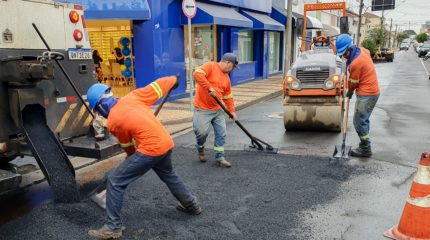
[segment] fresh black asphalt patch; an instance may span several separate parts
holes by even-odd
[[[348,165],[330,162],[328,157],[314,157],[250,153],[241,151],[227,151],[227,157],[233,166],[228,169],[218,167],[214,161],[200,163],[196,158],[195,149],[179,147],[174,149],[173,156],[176,170],[199,199],[204,210],[200,216],[191,216],[175,210],[176,201],[167,188],[152,171],[129,186],[126,193],[122,214],[125,227],[123,239],[275,239],[298,239],[294,234],[300,232],[301,239],[305,239],[309,227],[301,224],[302,213],[329,202],[340,194],[340,185],[350,177],[356,169]],[[29,239],[91,239],[87,234],[87,230],[102,227],[106,213],[89,200],[85,200],[80,203],[64,204],[48,203],[36,208],[30,214],[0,227],[0,239],[14,240]],[[214,156],[210,151],[207,156]]]

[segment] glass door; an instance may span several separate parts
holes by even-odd
[[[217,52],[216,25],[202,25],[200,26],[192,26],[191,38],[192,50],[192,62],[191,71],[194,71],[196,67],[203,65],[204,63],[217,60]],[[188,44],[188,26],[184,26],[185,59],[187,76],[187,89],[188,91],[190,86],[189,71],[190,71]]]
[[[269,35],[269,74],[275,73],[280,71],[280,33],[278,32],[270,32]]]

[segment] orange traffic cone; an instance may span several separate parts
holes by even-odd
[[[427,152],[422,154],[418,169],[410,191],[410,196],[405,205],[399,224],[390,229],[384,233],[384,236],[390,238],[398,240],[430,240],[430,153]]]

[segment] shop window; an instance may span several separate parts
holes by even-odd
[[[239,31],[238,36],[238,57],[239,63],[246,63],[253,62],[254,60],[254,32],[252,31]]]
[[[216,61],[217,57],[217,48],[216,41],[217,43],[216,32],[216,25],[203,25],[199,26],[192,26],[191,36],[192,54],[192,62],[191,71],[194,71],[196,67],[203,65],[205,63],[212,61]],[[187,75],[187,89],[191,88],[190,87],[189,71],[190,71],[188,44],[188,28],[186,25],[184,28],[184,40],[185,48],[184,46],[185,54],[186,69]]]
[[[122,97],[135,88],[134,67],[134,59],[132,41],[133,36],[130,21],[120,20],[89,20],[87,23],[87,28],[92,50],[97,50],[98,54],[102,61],[95,62],[97,80],[112,87],[112,91],[116,97]]]

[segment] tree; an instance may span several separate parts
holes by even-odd
[[[362,42],[362,46],[370,51],[372,57],[375,53],[377,48],[377,46],[375,42],[372,38],[368,38],[366,39]]]
[[[425,33],[420,33],[422,34],[418,34],[416,37],[417,42],[422,43],[426,41],[427,41],[427,34]]]
[[[401,45],[399,44],[402,43],[405,38],[406,40],[409,36],[407,34],[403,33],[398,33],[397,40],[397,45]]]
[[[389,34],[388,30],[387,30],[384,28],[375,28],[373,29],[372,29],[370,34],[370,38],[372,38],[377,46],[379,47],[383,47],[387,43]]]

